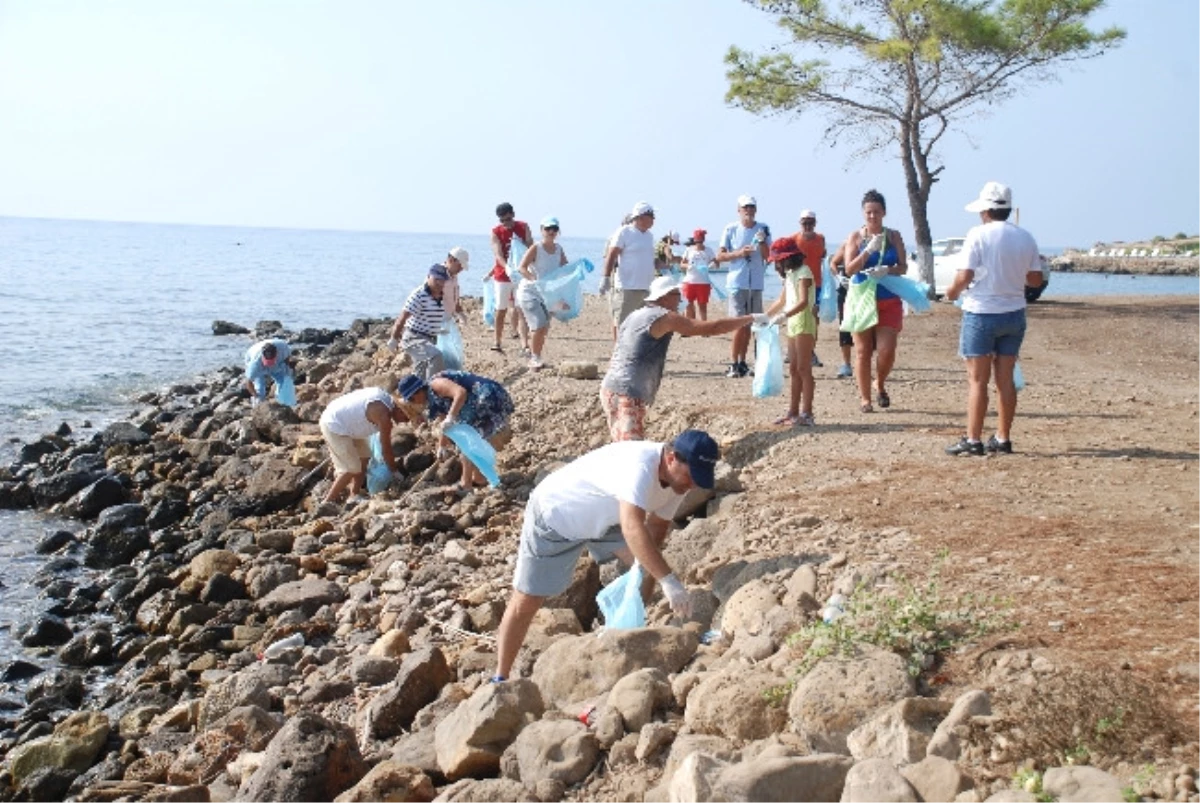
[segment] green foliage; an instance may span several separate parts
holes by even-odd
[[[1015,773],[1012,779],[1014,786],[1031,794],[1039,801],[1046,803],[1053,801],[1053,797],[1044,791],[1042,783],[1042,772],[1027,768],[1022,768]]]

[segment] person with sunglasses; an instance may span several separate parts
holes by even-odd
[[[496,308],[494,328],[495,342],[491,349],[495,351],[503,351],[502,342],[505,320],[509,309],[513,309],[512,328],[512,335],[514,339],[520,336],[519,325],[521,316],[519,310],[516,306],[513,285],[514,277],[509,277],[507,265],[514,236],[527,247],[533,245],[533,239],[528,223],[516,219],[512,204],[506,202],[498,205],[495,210],[499,223],[491,231],[491,244],[495,262],[491,275],[493,280],[496,297]]]
[[[549,216],[541,221],[542,242],[533,245],[528,249],[518,267],[523,279],[517,290],[516,299],[528,325],[531,336],[529,367],[534,370],[541,370],[544,366],[542,354],[549,327],[550,317],[545,300],[536,282],[558,267],[566,265],[568,261],[563,247],[557,244],[560,227],[557,217]]]

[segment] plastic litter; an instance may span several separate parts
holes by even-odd
[[[548,312],[559,321],[569,321],[578,316],[583,308],[583,279],[594,270],[594,264],[586,258],[581,258],[551,271],[535,283],[542,296]]]
[[[822,619],[825,624],[830,624],[840,618],[845,614],[845,607],[848,601],[844,595],[840,594],[833,594],[828,600],[821,612]]]
[[[902,276],[887,275],[877,280],[879,284],[899,297],[916,312],[928,311],[932,305],[928,295],[930,289],[928,284]]]
[[[723,301],[727,299],[727,295],[712,278],[710,274],[707,266],[698,266],[697,270],[708,279],[712,289],[712,292],[716,295],[718,299]]]
[[[755,376],[752,385],[752,393],[755,398],[763,398],[782,395],[784,387],[783,359],[778,326],[770,324],[766,326],[753,326],[752,330],[756,336]]]
[[[822,285],[818,296],[819,318],[821,322],[830,323],[837,318],[837,299],[838,281],[827,259],[822,266]]]
[[[1013,375],[1014,389],[1019,392],[1024,389],[1026,384],[1021,367],[1020,361],[1018,361],[1014,364]]]
[[[305,642],[303,635],[298,632],[287,637],[274,642],[265,649],[262,654],[262,658],[266,660],[274,659],[283,655],[286,651],[303,646]]]
[[[276,397],[278,402],[289,407],[295,407],[297,402],[296,392],[293,377],[289,371],[277,383]]]
[[[490,327],[495,324],[496,298],[495,283],[491,276],[484,277],[482,294],[483,298],[483,309],[482,313],[485,324]]]
[[[436,343],[437,347],[441,353],[446,370],[461,370],[464,364],[465,355],[464,342],[460,331],[453,319],[448,319],[446,323],[446,331],[438,335]]]
[[[366,481],[368,494],[375,495],[387,489],[392,479],[392,474],[383,456],[381,436],[376,432],[370,439],[370,443],[372,455],[368,463]]]
[[[500,480],[496,466],[496,453],[494,447],[484,439],[474,427],[461,423],[456,423],[444,429],[444,434],[457,446],[460,451],[484,476],[488,481],[489,485],[494,488],[500,486]]]
[[[603,615],[606,629],[627,629],[644,627],[646,622],[645,608],[641,595],[643,572],[642,568],[636,561],[630,570],[601,590],[596,599]]]
[[[701,635],[699,640],[702,644],[709,645],[720,642],[723,636],[722,631],[716,629],[707,631]]]

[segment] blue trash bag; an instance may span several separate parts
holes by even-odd
[[[600,591],[596,599],[604,618],[605,627],[611,629],[627,629],[644,627],[646,623],[645,607],[641,595],[641,587],[644,571],[636,561],[628,571]]]
[[[289,407],[296,407],[297,400],[293,376],[289,370],[277,383],[276,398],[278,402]]]
[[[819,314],[820,322],[831,323],[837,318],[837,300],[838,280],[829,263],[825,261],[822,267],[822,285],[818,296]]]
[[[701,266],[696,269],[708,279],[712,289],[712,292],[717,296],[718,300],[724,301],[727,300],[727,295],[713,279],[707,266]]]
[[[486,325],[490,327],[494,325],[495,321],[496,303],[496,294],[494,282],[491,276],[486,276],[483,281],[483,318]]]
[[[448,319],[446,323],[446,332],[438,335],[436,345],[442,355],[446,370],[462,370],[465,360],[463,339],[461,333],[453,319]]]
[[[923,312],[931,309],[932,303],[928,297],[929,285],[923,282],[915,281],[903,276],[886,275],[878,280],[879,285],[890,291],[899,297],[916,312]]]
[[[370,438],[372,456],[368,463],[366,481],[368,493],[374,495],[386,490],[392,479],[392,474],[383,457],[381,435],[377,433]]]
[[[541,293],[548,312],[559,321],[568,321],[577,317],[583,309],[583,281],[588,274],[594,270],[594,264],[585,257],[555,269],[537,281],[536,285]]]
[[[484,439],[474,427],[460,422],[445,428],[444,433],[457,447],[460,451],[484,476],[488,481],[490,486],[494,488],[500,486],[500,480],[496,466],[496,453],[494,447]]]
[[[507,270],[510,281],[515,283],[520,281],[521,274],[518,268],[522,260],[528,249],[523,242],[514,236],[510,243],[510,249],[507,264]]]
[[[1019,392],[1024,389],[1026,384],[1020,362],[1018,360],[1014,365],[1013,375],[1014,389]]]
[[[753,326],[752,330],[756,336],[755,374],[752,385],[752,393],[755,399],[782,395],[784,387],[783,360],[778,324],[764,326]]]

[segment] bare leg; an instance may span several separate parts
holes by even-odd
[[[495,312],[494,333],[495,337],[495,345],[502,348],[502,343],[504,328],[504,322],[506,317],[507,309],[497,309]]]
[[[548,333],[548,326],[547,326],[532,332],[532,344],[531,351],[534,356],[540,359]]]
[[[988,387],[992,358],[991,356],[967,358],[968,387],[967,434],[969,440],[980,441],[988,404]],[[1008,382],[1011,386],[1011,371]]]
[[[522,592],[514,590],[504,614],[497,633],[497,675],[508,678],[518,652],[524,641],[533,618],[541,607],[545,598],[526,594]]]
[[[322,502],[329,502],[336,503],[340,501],[345,490],[350,486],[353,479],[356,475],[347,472],[336,475],[335,479],[324,498]]]
[[[994,361],[995,379],[998,395],[998,417],[996,437],[1002,441],[1010,440],[1011,427],[1014,419],[1017,405],[1017,393],[1013,379],[1014,368],[1017,361],[1017,357],[995,356]]]
[[[750,336],[750,332],[748,327],[743,327],[735,330],[731,343],[731,361],[736,363],[741,362],[745,362],[749,344]]]
[[[871,403],[871,365],[874,347],[873,342],[875,327],[862,332],[853,333],[855,356],[854,376],[860,395],[861,404],[866,405]]]
[[[696,310],[697,304],[692,301],[688,301],[685,312],[685,316],[690,319],[696,319]]]
[[[880,392],[885,391],[885,383],[894,365],[896,356],[898,332],[888,327],[878,326],[876,330],[876,369],[877,375],[876,379],[877,387]]]
[[[851,355],[852,347],[849,345],[842,345],[840,347],[843,359],[843,364],[847,365],[851,365]]]
[[[799,414],[803,385],[799,364],[800,354],[799,337],[787,337],[787,348],[789,359],[788,370],[789,368],[790,388],[788,417],[795,419]]]
[[[529,329],[527,321],[524,315],[519,309],[515,309],[514,314],[513,331],[514,335],[520,338],[523,348],[530,349],[530,344]]]
[[[810,416],[812,415],[814,391],[814,380],[812,370],[812,358],[815,342],[813,335],[800,335],[792,339],[797,343],[796,351],[792,359],[793,370],[797,370],[800,387],[800,411]],[[793,380],[793,388],[795,388],[795,380]],[[793,400],[793,409],[796,404]]]
[[[705,303],[698,304],[699,316],[700,320],[707,321],[707,304]]]

